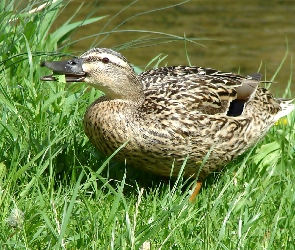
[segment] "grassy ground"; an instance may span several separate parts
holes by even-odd
[[[87,107],[100,94],[93,90],[87,91],[85,87],[78,84],[68,85],[40,82],[39,77],[45,73],[39,66],[40,61],[63,43],[71,30],[80,24],[66,25],[49,35],[48,31],[61,6],[60,0],[37,13],[26,15],[28,11],[34,7],[29,4],[25,10],[17,15],[12,14],[12,0],[1,4],[0,48],[1,54],[0,103],[0,249],[7,249],[206,249],[294,249],[295,232],[294,151],[294,118],[293,114],[273,127],[265,139],[249,152],[228,165],[221,175],[217,173],[209,177],[195,204],[188,204],[189,189],[191,180],[186,181],[181,178],[164,181],[142,172],[112,162],[96,152],[84,134],[82,126],[83,115]],[[99,18],[88,21],[100,21]]]

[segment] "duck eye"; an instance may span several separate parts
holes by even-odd
[[[105,57],[103,59],[102,57],[102,62],[106,64],[109,62],[109,58]]]

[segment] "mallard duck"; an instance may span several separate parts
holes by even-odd
[[[90,105],[84,116],[84,130],[92,144],[100,151],[108,156],[125,143],[127,144],[115,155],[118,160],[161,176],[177,176],[185,160],[184,176],[188,177],[193,176],[197,177],[199,182],[191,199],[198,193],[201,183],[211,172],[220,170],[226,164],[245,151],[263,137],[269,129],[277,120],[291,112],[294,108],[291,100],[274,98],[268,90],[258,86],[262,75],[258,73],[245,76],[232,73],[227,73],[209,68],[190,66],[170,66],[149,70],[137,75],[132,66],[123,55],[110,49],[102,48],[95,48],[86,52],[79,57],[67,61],[53,62],[44,62],[40,65],[50,69],[56,74],[64,74],[67,82],[84,82],[106,93]],[[50,81],[57,80],[54,74],[49,76],[43,76],[41,80]]]

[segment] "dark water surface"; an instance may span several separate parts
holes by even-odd
[[[110,21],[103,31],[107,32],[122,24],[115,30],[149,30],[167,33],[183,37],[184,33],[187,38],[205,38],[213,40],[199,41],[207,47],[200,46],[187,42],[186,44],[189,57],[192,65],[215,68],[225,71],[241,72],[243,74],[257,72],[261,65],[260,71],[267,80],[271,79],[285,56],[287,49],[286,39],[288,39],[289,52],[286,61],[275,79],[275,83],[271,87],[273,91],[282,93],[295,66],[290,63],[295,50],[295,1],[256,0],[246,1],[193,0],[186,3],[159,11],[141,14],[159,8],[163,8],[180,3],[181,1],[172,0],[166,1],[151,1],[139,0],[118,15],[120,11],[131,3],[130,1],[107,0],[109,1],[86,1],[78,12],[74,20],[84,20],[90,14],[94,17],[108,15],[110,16],[90,25],[78,29],[73,35],[73,39],[79,39],[89,36],[93,37],[84,39],[72,45],[70,49],[76,56],[94,46],[114,48],[124,43],[149,35],[149,39],[156,36],[147,33],[129,32],[116,32],[106,37],[99,34],[106,23]],[[185,45],[184,40],[172,43],[162,44],[150,47],[130,49],[125,49],[120,51],[129,61],[135,65],[143,67],[156,56],[161,53],[168,56],[161,65],[167,64],[172,65],[188,64],[185,52]],[[57,27],[74,14],[83,1],[73,0],[65,8],[58,20]],[[139,16],[127,20],[127,19],[135,15]],[[293,73],[292,83],[295,79]],[[295,90],[295,86],[291,87]]]

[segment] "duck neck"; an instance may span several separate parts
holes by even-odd
[[[142,104],[145,98],[144,92],[143,89],[143,85],[139,78],[134,74],[135,75],[128,76],[126,80],[127,81],[126,84],[122,84],[122,99],[128,100],[140,105]]]
[[[114,81],[110,84],[105,85],[101,85],[98,89],[105,93],[105,94],[108,99],[115,100],[122,100],[127,101],[131,103],[136,106],[140,106],[143,102],[145,99],[144,91],[143,90],[143,85],[139,78],[138,78],[136,74],[130,74],[128,75],[120,76],[115,79],[112,80]],[[92,86],[97,87],[96,84],[91,84]],[[112,88],[108,87],[112,85]]]

